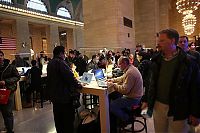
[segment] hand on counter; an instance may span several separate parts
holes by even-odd
[[[113,79],[107,79],[106,82],[108,82],[113,83]]]

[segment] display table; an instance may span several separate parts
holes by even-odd
[[[100,115],[101,132],[102,133],[110,133],[110,127],[109,110],[109,105],[108,96],[108,92],[107,88],[103,88],[99,87],[98,86],[96,81],[92,81],[89,85],[85,85],[81,91],[79,92],[81,93],[90,94],[94,95],[99,96]],[[21,99],[20,89],[19,82],[17,82],[17,89],[15,93],[15,103],[16,109],[17,111],[22,110],[22,106]],[[20,81],[24,81],[25,80],[25,76],[21,76]],[[48,75],[44,74],[40,76],[42,77],[46,77]]]
[[[96,81],[92,81],[89,85],[85,85],[81,91],[80,91],[81,93],[90,94],[94,95],[99,96],[99,100],[100,112],[100,121],[101,129],[101,133],[110,133],[110,127],[109,110],[109,105],[108,96],[108,92],[107,88],[103,88],[99,87],[98,86]]]

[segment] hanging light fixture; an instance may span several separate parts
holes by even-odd
[[[188,14],[183,18],[182,22],[183,28],[184,26],[184,31],[186,35],[190,35],[194,32],[196,23],[196,16],[192,14]]]
[[[193,11],[197,10],[199,5],[200,5],[200,0],[177,0],[176,5],[177,7],[175,8],[179,11],[178,12],[183,14],[184,15],[193,13]]]

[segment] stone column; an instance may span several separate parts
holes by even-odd
[[[82,29],[79,27],[75,27],[73,30],[73,47],[74,49],[78,49],[78,50],[84,46],[84,40],[83,35],[84,37],[84,33],[83,29]],[[70,38],[69,35],[68,37]]]
[[[49,29],[47,30],[48,34],[47,32],[47,37],[49,41],[47,42],[49,42],[48,45],[47,52],[49,53],[53,53],[53,51],[54,47],[60,45],[59,35],[58,26],[54,24],[55,25],[50,25]]]
[[[88,50],[90,49],[96,52],[100,49],[106,48],[110,50],[114,50],[126,48],[133,48],[135,42],[134,27],[131,28],[124,25],[123,17],[125,17],[132,21],[132,25],[133,24],[134,16],[134,5],[133,0],[108,0],[104,1],[94,0],[84,0],[83,3],[84,28],[84,47]]]
[[[135,25],[136,43],[139,43],[145,45],[145,47],[152,47],[152,48],[156,46],[156,34],[159,30],[159,0],[144,0],[146,1],[140,0],[135,0],[134,6],[135,8]]]
[[[16,29],[17,35],[16,33],[17,39],[17,45],[16,52],[19,53],[30,53],[31,45],[29,30],[28,21],[23,19],[17,19],[16,22]]]
[[[17,19],[16,22],[16,34],[17,32],[16,36],[17,40],[16,53],[21,55],[20,56],[20,57],[25,58],[25,57],[27,58],[28,56],[29,62],[28,60],[29,64],[31,60],[30,48],[31,50],[31,43],[29,29],[28,21],[24,19]]]

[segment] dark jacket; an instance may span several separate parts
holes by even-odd
[[[0,77],[1,75],[1,80],[5,81],[5,84],[6,88],[11,90],[11,94],[12,93],[17,89],[17,83],[20,79],[20,76],[15,66],[12,65],[7,62],[4,62],[3,68],[2,66],[0,71],[1,71]]]
[[[29,81],[30,79],[30,84],[33,90],[34,89],[40,89],[41,83],[41,77],[42,73],[41,69],[36,66],[33,66],[32,68],[28,70],[27,74],[25,74],[29,79],[30,77]]]
[[[173,82],[172,82],[169,94],[169,107],[168,116],[174,116],[174,120],[182,120],[188,118],[189,115],[192,115],[198,118],[200,118],[200,88],[199,90],[200,84],[199,86],[200,81],[200,77],[198,65],[193,57],[187,54],[182,50],[179,48],[178,59],[178,64],[176,68],[175,67],[175,72],[173,78]],[[153,111],[154,104],[156,99],[157,85],[158,78],[161,66],[162,57],[161,54],[159,54],[153,58],[152,59],[152,63],[150,67],[149,78],[149,84],[147,89],[148,91],[147,95],[148,99],[148,104],[149,110]]]
[[[48,64],[47,69],[47,90],[45,90],[46,96],[47,98],[53,102],[60,103],[67,103],[72,102],[72,96],[75,91],[81,87],[78,83],[79,82],[75,79],[73,74],[71,70],[66,63],[66,62],[58,57],[54,57]]]

